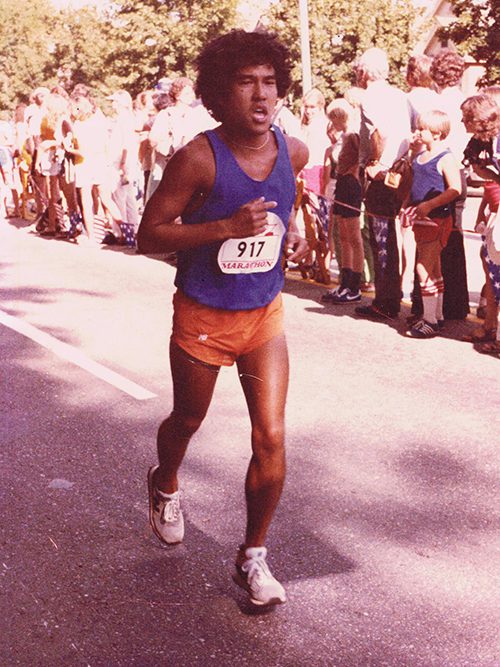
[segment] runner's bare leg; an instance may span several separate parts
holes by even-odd
[[[172,413],[159,427],[157,439],[159,466],[154,479],[155,486],[165,493],[172,493],[178,490],[177,472],[181,464],[190,440],[201,424],[209,407],[218,375],[218,367],[209,365],[194,359],[188,355],[175,343],[170,344],[170,360],[173,383],[174,403]]]
[[[264,545],[267,532],[282,492],[285,476],[284,420],[289,370],[287,344],[283,334],[271,340],[238,360],[238,368],[249,411],[252,427],[252,455],[246,478],[247,526],[244,547],[252,547]],[[239,560],[243,557],[240,551]]]

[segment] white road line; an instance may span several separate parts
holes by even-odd
[[[75,347],[60,341],[56,338],[38,329],[32,325],[16,317],[10,315],[0,310],[0,323],[38,343],[61,358],[72,363],[140,401],[156,397],[156,395],[130,380],[94,361]]]

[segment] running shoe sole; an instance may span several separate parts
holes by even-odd
[[[286,601],[286,596],[284,600],[278,597],[271,598],[266,602],[255,600],[252,596],[251,589],[247,582],[240,574],[237,569],[232,576],[233,580],[237,585],[248,593],[249,593],[249,600],[253,605],[262,607],[275,606],[279,604],[284,604]]]

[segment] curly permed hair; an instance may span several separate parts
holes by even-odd
[[[474,135],[484,140],[494,138],[500,130],[500,109],[493,98],[487,94],[484,93],[468,97],[461,105],[462,114],[465,121]]]
[[[196,60],[198,74],[194,91],[217,121],[223,121],[225,107],[231,86],[238,70],[249,65],[258,65],[269,64],[274,68],[276,77],[278,97],[284,98],[291,84],[291,70],[290,55],[288,49],[280,42],[275,34],[264,32],[247,32],[243,30],[233,30],[209,42],[203,49]]]
[[[450,49],[444,49],[435,56],[430,69],[430,74],[435,83],[441,88],[451,87],[459,84],[465,69],[465,60],[457,53]]]

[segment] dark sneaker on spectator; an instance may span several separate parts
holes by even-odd
[[[117,237],[111,232],[107,232],[103,238],[101,242],[101,244],[108,245],[115,245],[119,242],[118,241]]]
[[[344,288],[343,289],[340,285],[335,288],[330,290],[321,295],[321,302],[328,303],[332,301]]]
[[[425,320],[426,319],[421,319],[412,326],[406,333],[407,336],[414,338],[418,338],[422,339],[431,338],[435,337],[439,331],[439,327],[437,323],[431,323]]]
[[[476,310],[476,317],[480,319],[485,319],[486,313],[486,307],[481,305],[482,306],[478,306]]]
[[[154,485],[153,478],[158,466],[152,466],[148,472],[149,518],[150,524],[156,536],[163,542],[167,544],[176,544],[182,542],[184,535],[184,524],[183,515],[180,505],[180,496],[179,491],[172,494],[166,494],[158,490]]]
[[[411,327],[421,320],[423,319],[421,315],[417,315],[413,314],[406,318],[406,324]],[[445,321],[444,319],[441,319],[437,320],[437,326],[440,331],[444,329],[445,327]]]
[[[253,547],[245,549],[245,555],[246,559],[241,566],[236,566],[236,570],[233,576],[235,583],[248,592],[251,603],[258,606],[269,606],[279,604],[286,602],[286,594],[284,588],[275,578],[271,573],[266,561],[267,551],[266,547]]]
[[[333,304],[344,304],[348,303],[357,302],[361,300],[361,293],[359,290],[355,292],[347,288],[345,288],[337,294],[332,296],[332,298],[328,301]]]
[[[393,320],[397,319],[398,315],[397,313],[390,313],[377,307],[372,304],[368,306],[359,306],[355,308],[355,312],[360,316],[379,321]]]

